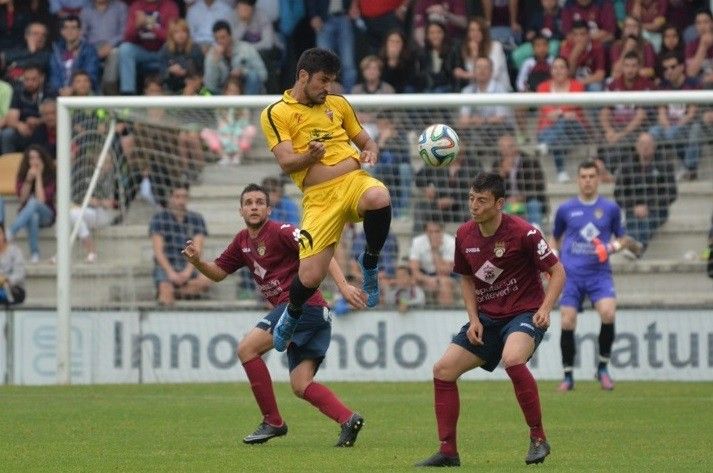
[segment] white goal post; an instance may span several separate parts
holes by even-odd
[[[56,293],[57,311],[57,383],[70,384],[70,320],[72,308],[70,291],[72,265],[70,236],[72,231],[70,220],[71,194],[71,174],[72,112],[77,110],[104,109],[108,110],[161,108],[170,109],[184,109],[239,107],[259,109],[279,99],[275,96],[244,96],[184,97],[169,96],[151,97],[146,96],[112,97],[97,96],[93,97],[59,97],[57,111],[57,186],[56,247],[57,277]],[[515,109],[524,108],[536,109],[544,105],[579,105],[583,107],[600,107],[619,104],[650,106],[673,104],[713,104],[713,91],[648,92],[620,92],[562,93],[458,94],[351,95],[347,97],[357,111],[373,109],[390,110],[408,110],[412,108],[431,109],[457,109],[464,106],[478,107],[499,105]]]

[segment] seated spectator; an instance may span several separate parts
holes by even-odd
[[[25,300],[25,291],[24,287],[26,274],[24,260],[21,251],[14,245],[8,242],[5,235],[5,229],[4,225],[0,220],[0,305],[6,306],[20,304]]]
[[[166,40],[168,28],[171,22],[178,18],[178,9],[173,0],[135,0],[129,7],[124,40],[120,45],[118,51],[120,92],[123,94],[132,95],[136,94],[137,71],[141,70],[144,74],[160,72],[161,67],[160,50]]]
[[[431,23],[437,23],[443,27],[445,36],[450,40],[454,39],[461,38],[465,35],[468,15],[466,6],[464,2],[457,0],[421,0],[416,2],[413,11],[413,37],[418,47],[423,48],[426,46],[428,38],[428,25]]]
[[[45,98],[39,106],[40,112],[40,122],[34,130],[30,140],[30,144],[36,144],[42,146],[49,154],[52,160],[56,161],[57,135],[57,107],[56,100],[52,98]]]
[[[183,92],[186,77],[190,70],[202,75],[204,63],[203,53],[199,45],[194,44],[190,34],[188,25],[185,20],[178,18],[169,25],[167,38],[159,53],[165,86],[169,94],[179,94]]]
[[[578,22],[583,22],[587,27],[592,40],[601,43],[608,43],[613,40],[617,30],[616,17],[613,2],[609,0],[571,0],[564,7],[562,14],[562,31],[566,36],[574,29],[574,25]]]
[[[11,106],[13,94],[13,90],[11,85],[4,81],[0,80],[0,129],[4,128],[6,124],[6,118]]]
[[[420,79],[417,75],[416,62],[416,58],[408,46],[404,33],[400,30],[392,30],[387,36],[379,54],[383,64],[382,78],[394,88],[397,93],[412,93],[417,92],[421,89]]]
[[[451,274],[453,269],[455,249],[455,237],[444,232],[443,224],[435,221],[427,221],[424,227],[426,232],[413,238],[409,257],[411,270],[416,283],[425,289],[429,296],[435,296],[439,306],[446,307],[453,305],[454,279]]]
[[[201,132],[201,137],[211,151],[220,156],[219,165],[240,164],[245,154],[251,149],[257,130],[250,120],[250,109],[229,108],[216,110],[217,127],[206,127]],[[228,80],[222,95],[231,96],[242,95],[242,87],[238,78],[232,77]]]
[[[466,34],[455,54],[453,76],[457,80],[456,89],[461,89],[474,80],[475,62],[478,57],[489,57],[491,61],[493,80],[508,92],[512,90],[508,70],[507,61],[501,42],[491,39],[488,24],[483,18],[477,17],[469,20]]]
[[[380,254],[378,269],[379,283],[381,288],[388,289],[394,281],[397,261],[399,252],[398,241],[392,231],[388,235]],[[349,274],[361,283],[363,276],[361,272],[361,268],[358,262],[359,255],[365,251],[366,245],[366,239],[363,231],[356,231],[354,234],[351,247],[349,265]]]
[[[41,122],[40,117],[39,105],[48,94],[45,89],[45,74],[39,66],[28,66],[24,71],[22,77],[22,85],[15,89],[9,110],[5,118],[5,127],[0,132],[1,143],[0,150],[2,154],[23,150],[31,141],[32,135]]]
[[[678,30],[681,35],[683,44],[687,44],[692,41],[697,37],[695,22],[696,13],[701,9],[709,7],[709,0],[668,0],[667,11],[666,17],[668,22]]]
[[[516,70],[520,71],[525,61],[531,57],[534,53],[533,49],[535,37],[540,36],[547,41],[547,49],[549,56],[555,57],[559,54],[560,43],[563,38],[561,30],[561,18],[560,20],[561,8],[556,0],[540,0],[540,8],[535,9],[534,13],[527,18],[526,25],[525,41],[516,48],[512,53],[512,61]]]
[[[557,179],[559,183],[569,182],[570,178],[565,167],[565,157],[569,150],[578,143],[583,143],[582,137],[586,137],[586,121],[582,107],[570,105],[545,105],[540,108],[537,128],[538,132],[538,139],[541,147],[552,152],[557,172]],[[540,84],[537,90],[538,93],[545,93],[584,92],[584,86],[575,79],[571,79],[569,73],[570,69],[566,58],[559,57],[553,60],[551,71],[551,79]]]
[[[658,227],[665,223],[668,218],[670,204],[677,199],[677,189],[672,165],[667,158],[658,153],[655,139],[648,133],[641,133],[637,139],[635,156],[623,164],[617,176],[614,191],[615,200],[625,212],[628,233],[636,240],[642,243],[644,252]]]
[[[672,145],[683,166],[677,177],[683,180],[697,180],[697,174],[703,133],[701,124],[698,118],[698,107],[694,104],[683,104],[674,103],[658,107],[658,115],[657,124],[649,130],[655,140],[659,142],[664,149]],[[662,65],[664,69],[664,77],[659,89],[677,91],[699,89],[696,81],[686,76],[684,65],[679,57],[674,53],[670,53],[662,59]]]
[[[14,84],[20,84],[25,69],[31,66],[38,66],[44,75],[48,71],[51,53],[47,47],[48,29],[44,24],[36,22],[31,22],[25,29],[25,45],[17,48],[4,50],[0,48],[0,60],[5,79]]]
[[[92,195],[86,208],[81,213],[81,205],[88,189],[93,173],[87,172],[87,169],[94,169],[98,156],[86,156],[91,162],[73,166],[72,180],[73,204],[70,210],[70,220],[73,227],[79,222],[77,234],[86,253],[85,261],[91,264],[97,260],[97,249],[91,234],[91,230],[107,226],[112,222],[117,215],[117,203],[115,199],[117,177],[114,171],[114,165],[112,155],[108,154],[103,164]]]
[[[452,222],[460,223],[471,218],[467,203],[472,178],[481,168],[480,164],[473,155],[461,147],[461,152],[449,166],[436,168],[424,165],[416,174],[415,182],[418,192],[414,207],[414,231],[419,231],[424,228],[425,222],[430,220],[447,223]]]
[[[420,52],[418,59],[418,69],[423,81],[423,92],[428,93],[446,93],[453,92],[454,79],[453,76],[453,53],[450,41],[446,35],[444,25],[438,22],[431,21],[426,25],[425,40],[425,45]]]
[[[83,30],[83,40],[95,48],[98,58],[103,64],[102,89],[105,93],[115,95],[118,91],[118,47],[123,39],[128,17],[128,7],[122,0],[94,0],[83,8],[80,14],[80,18]]]
[[[549,79],[551,66],[554,57],[549,54],[549,50],[548,41],[545,37],[538,34],[531,39],[533,56],[525,60],[520,68],[516,81],[516,87],[518,92],[535,92],[539,84]]]
[[[468,106],[461,107],[457,124],[461,135],[469,141],[474,141],[491,147],[497,141],[497,137],[504,132],[514,132],[514,126],[512,108],[505,106],[491,106],[474,107]],[[475,60],[473,80],[470,84],[462,89],[462,94],[490,94],[507,92],[502,85],[494,80],[493,75],[492,60],[488,57],[480,57]]]
[[[245,95],[254,95],[262,93],[267,74],[265,66],[256,49],[249,43],[238,40],[233,40],[230,26],[227,22],[219,21],[213,25],[214,44],[206,55],[204,76],[205,84],[214,94],[218,94],[222,91],[230,77],[239,78],[242,82]]]
[[[493,164],[492,171],[501,175],[505,183],[505,204],[504,211],[509,214],[518,215],[526,219],[530,223],[542,229],[543,217],[548,213],[548,202],[547,198],[545,176],[538,160],[523,155],[517,145],[515,138],[511,135],[507,134],[501,136],[498,142],[499,156]]]
[[[267,177],[262,180],[261,186],[267,191],[271,209],[270,216],[270,220],[298,226],[300,221],[300,212],[296,203],[284,193],[284,182],[278,177]]]
[[[518,44],[522,41],[522,27],[519,23],[519,2],[507,0],[495,0],[484,2],[484,16],[490,27],[491,37],[501,43],[506,51],[510,51]]]
[[[354,85],[350,91],[354,94],[390,94],[395,93],[394,87],[382,80],[383,62],[378,56],[372,55],[368,55],[361,60],[360,65],[361,74],[363,78],[363,82]]]
[[[235,18],[233,35],[235,39],[249,43],[256,49],[267,69],[273,72],[266,77],[266,84],[267,93],[281,93],[280,85],[279,69],[282,56],[282,52],[277,46],[277,41],[272,22],[258,4],[256,8],[256,0],[237,0],[235,11]]]
[[[421,308],[425,306],[426,301],[425,292],[419,285],[415,283],[411,268],[405,264],[397,266],[396,274],[393,285],[387,292],[385,298],[385,305],[398,308],[399,313],[403,314],[414,308]]]
[[[661,45],[661,32],[662,28],[666,22],[668,0],[627,0],[626,5],[626,11],[629,16],[637,20],[640,24],[643,31],[643,37],[653,45],[654,49],[658,51]]]
[[[233,17],[233,12],[230,7],[228,2],[224,0],[196,0],[188,9],[186,15],[186,20],[190,29],[190,35],[196,43],[201,47],[204,54],[207,52],[213,42],[213,35],[212,28],[215,23],[219,21],[231,21]]]
[[[28,0],[15,1],[17,0],[5,0],[0,3],[0,51],[22,47],[24,28],[28,25],[29,17],[20,9],[18,4]]]
[[[56,95],[68,96],[72,93],[70,84],[73,73],[80,70],[88,74],[92,81],[93,90],[98,90],[99,82],[99,60],[95,48],[81,39],[81,23],[78,16],[71,15],[62,18],[60,32],[61,38],[52,45],[52,55],[50,61],[49,76],[48,83],[50,92]]]
[[[183,257],[181,253],[187,240],[191,240],[196,247],[198,252],[202,250],[207,231],[204,219],[200,214],[187,209],[189,190],[187,185],[174,186],[171,190],[167,208],[160,211],[153,216],[149,224],[149,232],[152,242],[154,257],[154,279],[157,289],[157,299],[160,305],[172,305],[176,298],[195,298],[206,292],[211,283],[209,279],[196,271]]]
[[[341,82],[345,90],[349,91],[357,83],[357,73],[355,65],[355,55],[354,32],[352,24],[352,19],[349,13],[352,1],[348,0],[335,1],[307,0],[305,4],[310,24],[316,36],[316,47],[333,50],[339,57],[342,65],[341,76]]]
[[[585,87],[587,91],[602,91],[605,75],[606,63],[605,52],[602,44],[591,39],[587,24],[583,21],[576,21],[569,34],[561,46],[560,55],[568,60],[570,75]]]
[[[708,88],[713,86],[713,17],[710,10],[702,10],[697,13],[695,19],[695,27],[699,37],[687,44],[685,51],[687,76],[698,79],[701,88]]]
[[[629,16],[624,21],[621,38],[613,43],[610,50],[611,78],[617,79],[622,75],[623,62],[626,55],[631,52],[636,53],[639,57],[640,66],[639,71],[640,76],[650,79],[655,78],[655,65],[656,59],[654,47],[642,35],[641,25],[638,20]]]
[[[664,57],[669,53],[673,53],[683,62],[685,55],[685,46],[678,29],[674,26],[669,24],[662,29],[662,45],[656,57],[655,76],[658,80],[664,78],[664,70],[661,63]]]
[[[624,157],[632,154],[634,142],[647,124],[648,113],[645,107],[622,103],[609,107],[603,107],[599,114],[600,125],[604,134],[604,144],[599,150],[599,155],[609,173],[615,173]],[[621,92],[651,90],[655,87],[650,80],[643,77],[640,72],[640,56],[637,51],[632,50],[626,53],[621,62],[621,76],[609,83],[608,90]]]
[[[38,263],[40,259],[39,236],[39,228],[51,226],[55,219],[55,205],[56,179],[54,163],[47,151],[36,145],[30,145],[25,149],[17,176],[17,193],[20,203],[20,209],[7,234],[7,239],[11,242],[24,227],[27,231],[31,255],[30,263]]]

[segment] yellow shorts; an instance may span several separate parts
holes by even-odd
[[[363,170],[355,170],[331,180],[309,187],[304,191],[303,200],[303,218],[301,227],[300,246],[300,259],[314,255],[340,240],[343,229],[346,222],[358,222],[362,220],[358,213],[358,204],[363,192],[372,187],[386,187],[382,183]]]

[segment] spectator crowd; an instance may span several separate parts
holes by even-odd
[[[16,188],[22,207],[14,222],[3,222],[3,205],[0,199],[0,223],[6,224],[8,242],[21,230],[27,231],[31,262],[39,261],[38,229],[54,222],[54,164],[56,149],[56,97],[100,95],[225,95],[278,94],[293,83],[295,65],[301,52],[314,45],[335,50],[343,64],[335,93],[382,94],[417,93],[487,93],[676,90],[704,89],[713,86],[713,16],[704,0],[59,0],[0,0],[0,153],[24,153]],[[552,156],[558,182],[569,182],[566,163],[570,153],[586,136],[594,146],[603,175],[616,183],[616,195],[637,238],[646,243],[668,216],[668,208],[677,195],[676,180],[697,180],[702,141],[713,128],[713,113],[694,105],[638,106],[622,104],[596,110],[564,105],[542,106],[536,113],[536,133],[527,134],[528,110],[503,107],[464,107],[442,120],[454,124],[464,144],[464,151],[449,168],[424,168],[415,174],[404,146],[409,129],[388,112],[360,113],[359,118],[381,147],[382,161],[372,171],[392,188],[395,217],[413,215],[413,231],[426,233],[416,238],[407,264],[394,263],[387,273],[404,290],[419,282],[428,295],[445,304],[452,300],[451,262],[441,259],[433,245],[445,249],[451,242],[442,225],[468,219],[467,190],[474,172],[487,168],[501,174],[508,184],[506,210],[542,227],[549,212],[545,176],[539,158]],[[218,154],[223,165],[239,164],[250,148],[256,132],[248,110],[229,109],[195,123],[186,115],[180,128],[160,127],[166,110],[148,110],[153,123],[119,124],[110,162],[104,168],[87,212],[71,211],[89,263],[98,258],[90,230],[116,221],[118,210],[137,196],[168,210],[151,222],[155,248],[160,229],[183,214],[172,192],[200,179],[206,150]],[[185,270],[170,271],[171,258],[159,258],[162,303],[171,303],[170,281],[192,294],[205,290],[203,282]],[[272,213],[293,221],[298,218],[277,179],[265,183],[277,206]],[[102,111],[75,113],[72,124],[75,135],[107,126]],[[97,149],[73,148],[74,168],[95,163]],[[174,144],[157,152],[149,139],[169,134]],[[87,179],[76,172],[72,181],[86,191]],[[525,143],[539,151],[535,157],[523,151]],[[84,195],[72,196],[77,205]]]

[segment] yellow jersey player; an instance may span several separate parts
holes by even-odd
[[[302,227],[298,235],[300,247],[300,262],[298,274],[293,278],[289,291],[289,303],[273,330],[273,340],[276,351],[284,351],[289,343],[305,302],[313,295],[328,272],[329,264],[345,223],[363,221],[367,247],[359,257],[368,306],[373,307],[379,302],[378,271],[378,257],[388,234],[391,218],[390,196],[385,186],[360,168],[362,164],[376,164],[379,148],[359,123],[354,110],[344,97],[328,93],[341,67],[339,58],[333,52],[319,48],[313,48],[305,51],[298,60],[296,78],[293,88],[285,91],[281,99],[262,110],[261,125],[269,146],[283,171],[289,174],[295,183],[303,192],[303,214]],[[359,151],[352,146],[352,142],[358,147]]]

